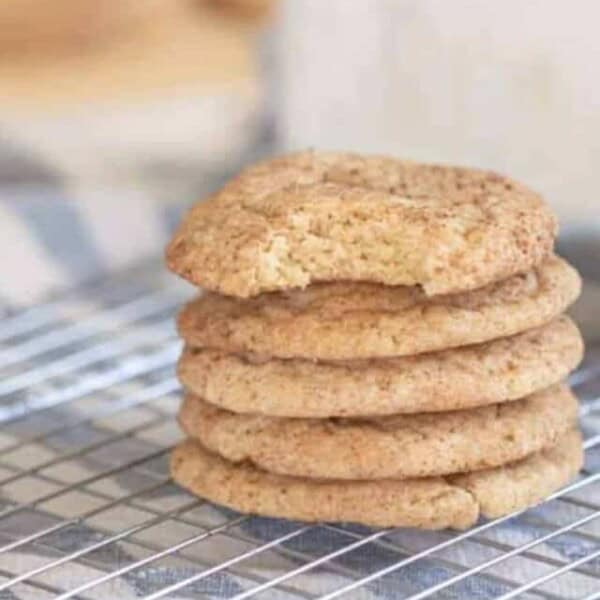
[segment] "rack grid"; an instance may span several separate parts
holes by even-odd
[[[118,277],[78,289],[26,310],[6,313],[0,321],[0,599],[93,598],[207,598],[316,599],[461,598],[600,599],[600,347],[592,347],[571,383],[581,400],[581,419],[586,441],[586,465],[579,479],[534,509],[493,521],[483,521],[466,532],[418,532],[410,530],[377,530],[341,524],[305,524],[240,515],[194,498],[169,481],[167,455],[180,436],[175,420],[180,394],[173,367],[181,347],[173,327],[173,313],[188,292],[155,275],[161,267],[152,263]]]

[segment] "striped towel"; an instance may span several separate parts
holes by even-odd
[[[147,257],[159,254],[172,226],[175,216],[183,205],[165,205],[160,202],[151,202],[145,197],[132,191],[117,194],[107,191],[86,193],[84,198],[70,195],[56,188],[42,188],[25,194],[17,194],[12,190],[0,190],[0,230],[5,248],[9,250],[8,260],[3,260],[0,268],[3,284],[0,294],[0,304],[21,305],[38,301],[50,291],[69,287],[111,270],[120,268]]]
[[[150,257],[159,257],[182,212],[190,203],[206,195],[243,164],[268,151],[271,137],[265,134],[260,99],[257,94],[242,95],[230,93],[165,98],[140,106],[76,115],[69,119],[13,122],[0,121],[0,235],[8,252],[0,263],[0,305],[19,306],[37,302],[53,291],[68,288]],[[161,115],[169,114],[168,128],[164,126]]]

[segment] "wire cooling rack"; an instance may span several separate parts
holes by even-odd
[[[172,368],[180,349],[171,317],[185,292],[151,275],[161,268],[156,264],[68,294],[22,312],[5,314],[0,323],[0,599],[91,598],[216,598],[307,599],[446,598],[481,599],[522,597],[554,600],[570,598],[600,599],[600,349],[593,348],[572,382],[582,402],[582,419],[587,451],[586,467],[580,478],[539,507],[517,515],[481,524],[466,532],[417,532],[409,530],[376,530],[341,524],[310,525],[238,515],[197,499],[176,487],[168,477],[167,454],[180,435],[175,422],[180,393]]]

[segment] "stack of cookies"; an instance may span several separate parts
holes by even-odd
[[[182,310],[177,325],[186,345],[177,370],[186,392],[178,420],[188,437],[171,455],[174,480],[197,495],[242,512],[310,521],[348,521],[374,526],[469,527],[481,516],[498,517],[539,502],[575,476],[582,464],[582,444],[577,428],[577,401],[563,381],[581,360],[583,344],[575,324],[563,313],[579,294],[581,281],[573,268],[553,253],[557,221],[540,197],[516,181],[485,171],[418,164],[379,157],[309,152],[271,160],[249,168],[208,200],[193,207],[166,250],[169,268],[207,291]]]

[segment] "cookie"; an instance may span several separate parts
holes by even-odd
[[[565,315],[546,325],[508,338],[502,338],[481,344],[432,353],[405,357],[333,362],[318,362],[299,359],[273,359],[262,361],[251,356],[239,356],[205,348],[185,348],[178,364],[178,376],[185,388],[209,402],[234,412],[286,417],[376,416],[389,414],[446,411],[482,406],[521,398],[563,380],[580,362],[583,352],[582,338],[575,324]]]
[[[473,471],[501,465],[518,460],[554,444],[557,438],[573,426],[577,417],[578,402],[566,387],[556,386],[520,400],[503,404],[453,412],[390,416],[368,419],[290,419],[236,414],[213,406],[194,396],[186,395],[179,416],[180,425],[188,436],[196,439],[209,450],[235,463],[247,461],[266,471],[278,474],[312,478],[362,480],[389,478],[406,479]]]
[[[284,358],[301,358],[327,360],[340,360],[411,355],[478,343],[515,334],[547,323],[565,310],[580,294],[580,280],[576,271],[559,257],[551,257],[535,270],[490,285],[475,291],[445,296],[427,297],[419,287],[393,287],[362,283],[326,283],[313,285],[303,290],[265,294],[249,300],[240,300],[211,293],[205,294],[185,307],[178,317],[179,332],[188,345],[218,349],[231,353],[247,353]]]
[[[193,440],[184,441],[172,452],[171,470],[174,480],[191,492],[211,501],[241,512],[310,522],[329,521],[353,522],[374,527],[415,527],[429,529],[466,528],[474,524],[480,516],[495,517],[534,505],[575,476],[582,464],[582,447],[580,435],[573,431],[561,438],[555,446],[510,465],[449,478],[432,478],[405,480],[349,481],[324,481],[270,474],[260,470],[248,463],[233,464],[209,452]]]
[[[550,253],[557,230],[556,218],[540,197],[523,185],[492,172],[403,161],[383,157],[336,153],[307,152],[271,160],[248,168],[213,197],[192,207],[166,250],[168,268],[195,284],[226,295],[247,297],[270,291],[302,287],[318,281],[369,281],[389,285],[422,286],[427,295],[444,294],[477,288],[535,267]]]

